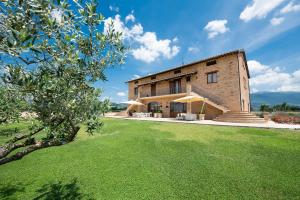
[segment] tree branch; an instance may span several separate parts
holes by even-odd
[[[41,127],[39,128],[33,132],[29,134],[27,134],[19,135],[10,140],[6,142],[6,145],[2,146],[0,146],[0,159],[5,157],[10,153],[16,149],[23,147],[25,147],[34,144],[34,138],[32,141],[31,136],[32,136],[38,133],[43,130],[44,130],[45,127]],[[24,142],[17,144],[14,143],[20,140],[24,139],[27,138]],[[64,121],[62,118],[57,124],[56,126],[57,126],[61,125]],[[54,119],[51,121],[55,121]]]
[[[10,153],[16,149],[23,147],[24,147],[34,144],[34,140],[31,140],[29,139],[23,142],[18,144],[12,143],[8,144],[4,146],[0,147],[0,159],[1,159],[5,157]]]
[[[43,130],[45,127],[41,127],[39,128],[33,132],[29,134],[23,134],[15,136],[14,138],[6,142],[7,144],[11,143],[15,143],[17,141],[21,140],[25,138],[27,138],[36,134]]]
[[[40,141],[31,146],[27,148],[22,151],[18,152],[15,154],[9,157],[4,158],[0,160],[0,165],[2,165],[8,163],[12,161],[18,160],[24,157],[24,156],[29,154],[37,150],[44,148],[46,148],[54,146],[59,146],[63,144],[64,144],[64,142],[56,139],[52,139],[54,140],[46,141]]]
[[[7,117],[3,119],[0,119],[0,124],[7,122]]]

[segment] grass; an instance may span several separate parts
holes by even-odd
[[[29,127],[35,122],[31,121],[22,121],[12,124],[10,124],[0,125],[0,145],[3,144],[9,139],[14,136],[18,133],[29,133]]]
[[[241,128],[152,122],[132,121],[112,119],[105,119],[105,126],[93,136],[87,136],[82,129],[79,136],[75,142],[59,147],[44,149],[33,153],[19,161],[0,166],[0,196],[4,199],[133,199],[300,199],[300,132],[296,131],[265,129]]]

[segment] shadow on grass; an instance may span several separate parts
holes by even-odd
[[[1,199],[6,200],[7,200],[18,199],[14,197],[15,194],[19,192],[24,192],[25,190],[25,189],[21,184],[15,185],[14,185],[9,184],[5,186],[0,188],[0,195]]]
[[[80,188],[77,183],[77,179],[73,179],[70,183],[63,184],[60,180],[58,183],[46,184],[36,191],[39,195],[33,199],[36,200],[40,199],[47,200],[54,200],[52,199],[59,200],[61,199],[66,200],[71,200],[90,199],[94,199],[89,197],[89,195],[84,194],[80,192]]]

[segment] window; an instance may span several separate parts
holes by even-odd
[[[244,90],[245,89],[247,89],[247,82],[245,77],[243,77]]]
[[[156,79],[156,76],[152,76],[151,79],[152,80]]]
[[[213,61],[208,61],[206,64],[206,66],[215,65],[217,63],[216,60],[211,60]]]
[[[218,82],[217,78],[218,80],[218,75],[217,77],[218,73],[216,72],[209,72],[211,73],[207,73],[207,83],[216,83]]]
[[[134,90],[134,95],[137,96],[138,94],[138,87],[135,87]]]
[[[172,81],[169,82],[170,94],[174,94],[181,93],[181,80],[179,79]]]
[[[181,70],[175,70],[174,73],[175,74],[181,73]]]
[[[138,81],[133,82],[136,84],[138,84]]]
[[[186,77],[186,82],[190,82],[191,77],[189,76]]]

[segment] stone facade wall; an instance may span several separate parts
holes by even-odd
[[[181,97],[169,97],[165,98],[161,98],[163,99],[156,98],[158,99],[153,99],[141,100],[141,102],[145,105],[147,106],[140,106],[140,112],[147,112],[148,106],[147,108],[148,103],[153,102],[157,102],[159,103],[161,107],[159,108],[161,109],[163,113],[163,117],[170,117],[170,103],[174,100],[179,98]]]
[[[238,55],[239,65],[240,81],[241,89],[241,111],[246,111],[250,112],[250,98],[249,93],[250,95],[249,86],[249,79],[247,73],[246,63],[244,61],[243,56],[241,53]]]
[[[192,91],[210,99],[210,100],[227,108],[232,111],[249,111],[250,104],[249,93],[249,80],[247,74],[247,70],[245,62],[244,63],[243,53],[239,52],[216,58],[216,64],[208,66],[207,67],[206,62],[201,62],[181,68],[181,74],[197,71],[197,74],[192,75],[190,82],[192,87]],[[170,101],[180,97],[173,98],[169,97],[167,98],[163,98],[140,100],[146,105],[150,102],[155,101],[161,103],[164,117],[169,117],[170,113]],[[151,77],[146,77],[137,81],[138,83],[134,81],[129,82],[129,92],[128,99],[136,99],[139,97],[134,95],[134,88],[139,84],[147,83],[151,81]],[[156,95],[163,95],[169,93],[169,80],[156,82]],[[206,105],[206,112],[207,118],[213,118],[222,113],[223,112],[209,105]],[[151,84],[139,86],[139,92],[141,97],[151,96]],[[207,73],[211,72],[217,72],[217,83],[207,83]],[[174,70],[155,75],[157,80],[170,77],[175,75]],[[192,103],[192,113],[200,113],[200,103]],[[181,81],[181,85],[183,92],[186,92],[186,77],[182,77]],[[145,106],[139,111],[147,112],[147,106]]]
[[[239,82],[238,61],[236,55],[232,54],[234,55],[230,55],[216,59],[217,63],[215,65],[207,66],[205,62],[197,64],[194,66],[197,70],[197,75],[192,78],[191,82],[192,86],[192,90],[194,89],[200,96],[203,92],[203,95],[233,111],[240,111],[240,95]],[[217,83],[207,83],[207,73],[211,72],[217,72],[218,79]]]
[[[205,113],[205,119],[207,120],[211,120],[218,116],[222,114],[222,111],[206,103],[203,108],[203,113]],[[192,104],[191,102],[192,108],[192,113],[195,114],[199,114],[201,112],[202,104],[204,103],[200,102],[193,102]]]

